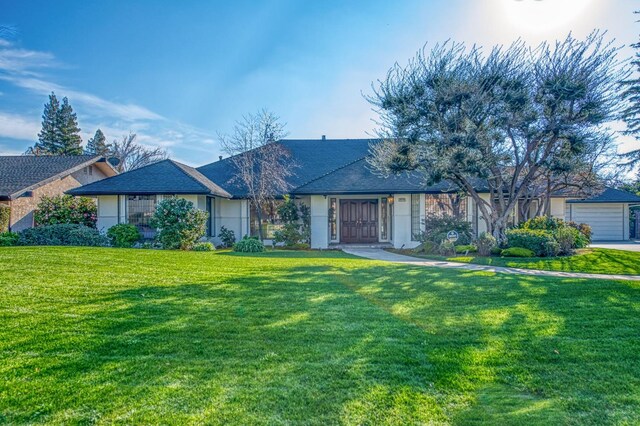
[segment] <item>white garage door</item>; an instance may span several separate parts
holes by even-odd
[[[590,225],[592,229],[592,240],[596,241],[609,240],[624,240],[629,238],[625,233],[628,232],[624,222],[628,219],[627,205],[620,203],[586,203],[582,204],[576,203],[566,203],[566,220],[571,220],[578,223],[586,223]]]

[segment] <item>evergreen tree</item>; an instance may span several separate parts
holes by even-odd
[[[108,155],[111,149],[110,145],[106,143],[106,138],[101,129],[98,129],[95,134],[94,137],[88,140],[85,151],[87,154],[91,154],[104,156]]]
[[[42,117],[42,128],[38,136],[38,141],[33,148],[29,149],[28,153],[32,153],[38,155],[54,154],[57,149],[57,134],[60,105],[55,93],[52,92],[49,96],[49,102],[44,105],[44,111]]]
[[[83,152],[81,145],[80,129],[77,122],[77,117],[69,103],[67,97],[63,98],[62,106],[53,92],[49,96],[49,101],[44,107],[42,128],[38,136],[39,140],[35,145],[27,151],[28,154],[43,155],[81,155]]]
[[[58,131],[59,137],[58,141],[59,147],[56,154],[65,155],[81,155],[83,152],[81,145],[82,141],[80,134],[80,129],[78,126],[77,117],[68,101],[68,97],[64,97],[59,112],[59,117],[58,121],[59,125]]]
[[[631,64],[635,72],[633,76],[620,82],[621,86],[624,90],[622,96],[627,102],[625,107],[621,114],[621,118],[625,121],[627,128],[622,134],[634,136],[636,140],[640,140],[640,41],[631,45],[635,50],[635,54]],[[637,164],[640,160],[640,149],[636,149],[624,155],[629,160],[629,164]],[[633,13],[640,13],[640,10]]]

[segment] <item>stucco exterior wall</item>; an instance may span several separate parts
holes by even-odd
[[[10,227],[12,231],[17,232],[28,228],[34,226],[34,220],[33,213],[39,202],[43,196],[52,196],[63,195],[65,191],[87,184],[103,179],[107,177],[97,166],[88,166],[93,168],[89,174],[89,169],[85,168],[77,171],[62,178],[51,182],[33,190],[31,197],[20,197],[10,201],[11,213]]]
[[[393,215],[393,244],[395,248],[411,248],[416,247],[419,243],[416,241],[412,241],[411,228],[411,194],[394,194]],[[423,208],[421,210],[421,218],[424,213],[424,200],[421,204]]]

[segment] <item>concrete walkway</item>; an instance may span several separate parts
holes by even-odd
[[[398,254],[379,249],[357,248],[344,248],[343,251],[349,254],[369,259],[418,266],[434,267],[474,271],[481,271],[534,276],[542,276],[568,278],[603,279],[614,280],[640,281],[640,275],[616,275],[551,271],[515,268],[471,264],[456,262],[432,260],[417,258]]]

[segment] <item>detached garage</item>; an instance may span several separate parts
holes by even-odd
[[[585,223],[590,225],[593,233],[592,236],[593,241],[612,241],[629,240],[630,236],[629,227],[629,206],[640,205],[640,197],[629,193],[611,188],[606,188],[603,192],[596,196],[584,199],[571,199],[566,201],[565,216],[566,220],[581,223]]]

